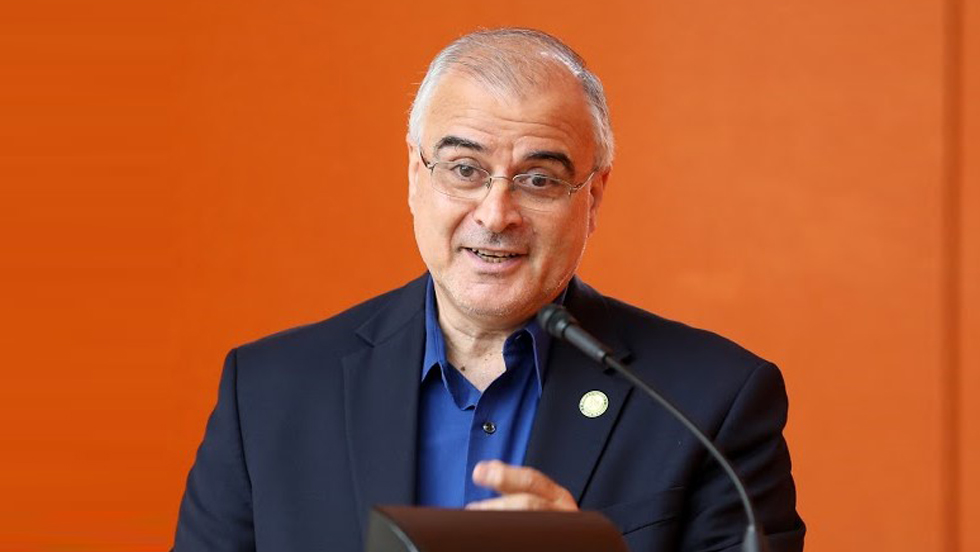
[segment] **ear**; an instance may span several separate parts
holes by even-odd
[[[588,234],[591,235],[595,231],[597,226],[598,210],[603,198],[605,189],[612,169],[608,168],[599,173],[594,176],[589,186],[588,192],[590,196],[589,215],[589,223]]]
[[[421,166],[421,162],[417,146],[412,139],[410,135],[406,134],[406,141],[408,156],[408,203],[413,216],[415,213],[414,204],[418,191],[418,171]]]

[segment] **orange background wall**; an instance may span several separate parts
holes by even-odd
[[[222,356],[229,347],[285,327],[320,319],[420,274],[406,203],[404,119],[415,86],[431,56],[450,39],[477,26],[527,25],[557,33],[583,54],[606,83],[619,145],[618,159],[582,276],[604,291],[656,312],[723,333],[782,365],[791,399],[790,441],[810,550],[979,551],[980,542],[980,177],[980,8],[967,0],[609,1],[575,7],[567,2],[363,2],[348,6],[313,0],[36,1],[0,6],[0,367],[0,550],[162,550],[170,545],[182,485],[214,399]]]

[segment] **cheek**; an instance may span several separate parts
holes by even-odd
[[[587,212],[576,210],[574,214],[564,217],[557,217],[539,225],[534,239],[541,248],[542,256],[539,260],[544,264],[563,266],[576,263],[581,252],[587,235],[589,221]]]
[[[579,262],[584,249],[590,235],[593,221],[590,210],[586,207],[579,211],[574,220],[570,222],[566,229],[566,238],[568,245],[569,255],[574,258],[575,263]]]
[[[420,196],[413,199],[413,211],[416,236],[420,248],[424,254],[433,255],[451,254],[454,235],[466,213],[454,205],[447,205],[438,198],[425,198]]]

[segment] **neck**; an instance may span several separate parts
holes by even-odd
[[[489,328],[476,324],[464,318],[458,318],[440,310],[439,321],[446,342],[447,350],[466,357],[481,357],[496,354],[501,354],[504,342],[508,337],[521,326],[517,325],[511,327]]]
[[[508,337],[525,324],[526,320],[507,321],[495,318],[487,320],[471,316],[455,308],[451,301],[447,300],[436,285],[436,299],[438,307],[438,321],[444,337],[447,358],[461,373],[469,381],[482,392],[506,369],[503,358],[503,345]]]

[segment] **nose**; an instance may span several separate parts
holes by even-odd
[[[489,231],[495,233],[500,233],[512,226],[519,226],[523,221],[523,216],[514,200],[510,181],[501,177],[497,177],[491,182],[489,191],[483,200],[479,202],[473,212],[474,220]]]

